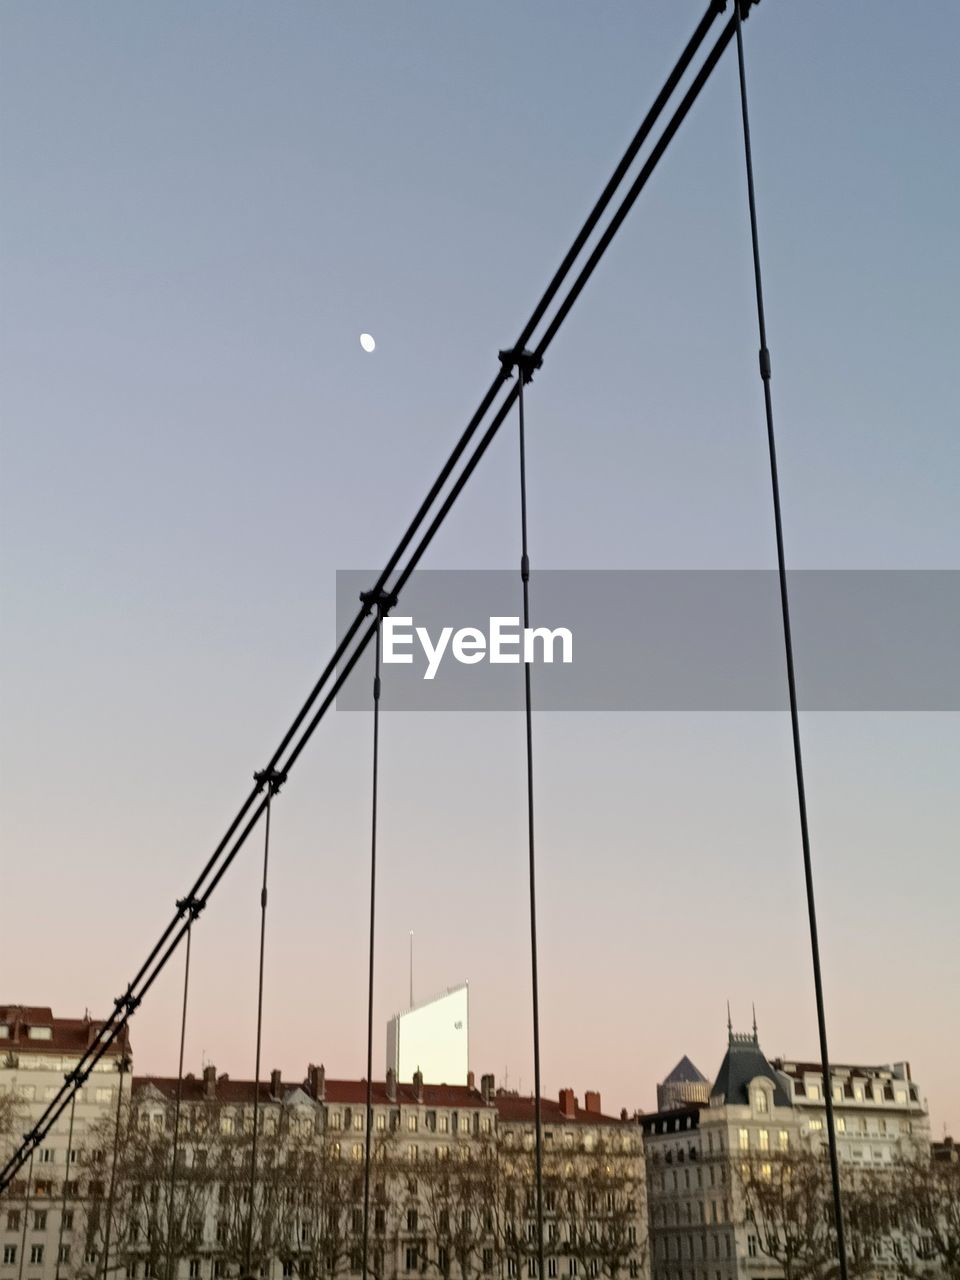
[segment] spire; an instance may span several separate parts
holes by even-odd
[[[733,1032],[732,1021],[729,999],[727,1005],[728,1021],[727,1019],[728,1035],[728,1043],[732,1043]]]
[[[758,1045],[758,1032],[756,1015],[755,1002],[752,1007],[753,1011],[753,1033],[754,1043]]]

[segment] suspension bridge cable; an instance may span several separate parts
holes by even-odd
[[[824,1096],[827,1116],[828,1139],[840,1280],[847,1280],[848,1270],[827,1035],[806,797],[804,778],[782,518],[771,387],[771,360],[767,340],[747,92],[740,0],[734,0],[740,98],[759,337],[759,367],[763,390],[773,504],[785,656],[796,781],[815,990]]]
[[[545,1280],[544,1245],[543,1144],[540,1034],[536,890],[533,729],[532,716],[531,663],[524,653],[524,696],[528,835],[528,859],[534,1076],[536,1210],[537,1222],[538,1276]],[[528,539],[524,386],[531,381],[536,364],[533,354],[524,350],[500,353],[500,359],[507,366],[517,368],[517,384],[521,550],[520,568],[524,637],[528,634],[530,623],[530,567]]]
[[[373,1109],[372,1104],[372,1064],[375,934],[376,876],[378,797],[379,730],[380,722],[382,619],[396,601],[396,597],[382,592],[372,591],[362,593],[361,598],[367,611],[372,607],[376,609],[373,696],[373,726],[370,883],[368,993],[366,1063],[365,1144],[364,1159],[362,1255],[361,1276],[368,1276],[370,1183],[372,1150]]]
[[[185,1045],[190,969],[192,933],[192,924],[201,909],[193,899],[184,899],[177,902],[178,912],[187,913],[187,920],[182,1011],[177,1080],[173,1122],[173,1137],[170,1180],[168,1199],[167,1264],[168,1280],[175,1280],[177,1255],[174,1246],[175,1194],[177,1170],[179,1154],[180,1120],[182,1100]]]
[[[75,1092],[71,1098],[68,1137],[65,1160],[65,1171],[61,1204],[61,1211],[58,1238],[55,1280],[59,1280],[65,1228],[65,1219],[67,1211],[67,1202],[70,1185],[69,1177],[72,1158],[76,1100],[77,1096]]]
[[[0,1172],[0,1193],[4,1190],[69,1103],[72,1096],[124,1029],[169,959],[185,937],[186,929],[176,915],[166,928],[72,1072],[69,1081],[49,1103],[34,1126]],[[347,629],[309,695],[272,756],[268,768],[274,768],[289,748],[283,772],[289,771],[375,633],[373,626],[359,636],[365,615],[361,610]],[[713,69],[732,34],[732,21],[714,46],[630,190],[550,324],[535,352],[539,359],[543,355]],[[502,366],[377,580],[376,589],[381,591],[400,563],[508,379]],[[257,802],[259,788],[252,789],[186,896],[206,902],[265,811],[266,801]],[[510,392],[499,409],[391,588],[396,594],[407,581],[512,406],[516,392]],[[618,167],[622,177],[641,147],[723,5],[712,3]],[[547,311],[615,193],[611,179],[574,242],[576,253],[571,249],[528,322],[517,345],[522,346]],[[315,710],[317,700],[336,671],[334,682]]]
[[[253,1277],[252,1264],[258,1148],[260,1076],[261,1064],[266,917],[268,897],[268,873],[272,798],[286,779],[286,775],[268,767],[254,775],[258,786],[267,788],[265,816],[264,848],[260,900],[260,925],[254,1091],[249,1196],[250,1202],[247,1227],[246,1250],[247,1276]]]
[[[104,1241],[103,1276],[105,1280],[109,1272],[109,1257],[111,1244],[113,1211],[116,1191],[116,1179],[120,1142],[120,1135],[122,1122],[123,1076],[129,1064],[124,1052],[115,1064],[119,1077],[119,1083],[110,1181],[107,1205]]]
[[[27,1233],[27,1226],[30,1210],[31,1188],[33,1175],[34,1151],[30,1151],[23,1215],[23,1222],[21,1234],[21,1241],[18,1271],[18,1280],[23,1280],[23,1276]]]

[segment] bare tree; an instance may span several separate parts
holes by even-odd
[[[960,1163],[952,1161],[931,1161],[921,1156],[899,1162],[895,1172],[895,1180],[899,1225],[910,1246],[901,1262],[901,1271],[910,1277],[932,1275],[960,1280]]]

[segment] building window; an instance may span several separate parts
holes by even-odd
[[[449,1133],[449,1116],[445,1114],[441,1114],[438,1118],[438,1131],[441,1133]]]
[[[32,1244],[30,1251],[30,1264],[42,1264],[44,1257],[44,1245],[40,1244]]]
[[[282,1267],[282,1276],[287,1280],[294,1275],[294,1271],[293,1262],[285,1261]]]
[[[358,1109],[353,1115],[353,1129],[356,1131],[363,1131],[364,1127],[364,1113]]]
[[[789,1147],[789,1135],[787,1130],[780,1130],[778,1136],[778,1146],[780,1151],[787,1151]]]
[[[69,1262],[70,1256],[70,1245],[60,1245],[59,1250],[58,1259],[60,1263],[65,1263]]]
[[[459,1131],[464,1134],[468,1134],[472,1131],[471,1118],[469,1114],[461,1114],[459,1118]]]
[[[759,1130],[759,1148],[761,1152],[769,1152],[769,1132],[766,1130]]]
[[[355,1161],[362,1161],[364,1154],[364,1148],[362,1143],[355,1143],[352,1147],[352,1156]]]
[[[415,1132],[418,1130],[418,1117],[415,1112],[408,1115],[408,1131]]]
[[[749,1134],[747,1129],[741,1128],[739,1131],[739,1148],[742,1152],[748,1150],[749,1146]]]
[[[407,1230],[414,1233],[417,1229],[418,1223],[418,1212],[416,1208],[409,1208],[407,1211]]]
[[[755,1259],[758,1255],[758,1251],[757,1238],[753,1235],[748,1235],[747,1241],[748,1251],[748,1256]]]
[[[54,1151],[50,1148],[42,1148],[39,1153],[39,1163],[44,1164],[50,1164],[54,1162]]]
[[[839,1117],[835,1117],[835,1125],[837,1133],[842,1133],[846,1131],[845,1118],[841,1116]]]
[[[408,1272],[414,1272],[418,1270],[418,1248],[415,1246],[407,1246],[405,1252],[405,1270]]]
[[[10,1210],[7,1214],[7,1230],[12,1231],[20,1230],[20,1210]]]
[[[98,1087],[95,1091],[95,1100],[97,1104],[108,1104],[112,1101],[113,1087]]]
[[[494,1252],[492,1248],[483,1248],[482,1262],[483,1272],[487,1275],[493,1271],[494,1263]]]
[[[34,1213],[34,1230],[39,1231],[46,1230],[47,1222],[47,1210],[39,1210]]]
[[[517,1273],[517,1267],[516,1260],[512,1257],[507,1259],[507,1277],[511,1280],[515,1280]]]
[[[189,1280],[199,1280],[200,1274],[200,1260],[195,1258],[189,1261]]]
[[[17,1257],[17,1245],[8,1244],[3,1247],[3,1261],[4,1265],[11,1265],[16,1263]]]
[[[416,1162],[418,1158],[418,1147],[415,1143],[408,1146],[408,1160],[412,1162]]]
[[[336,1130],[342,1129],[343,1118],[341,1111],[332,1111],[329,1116],[329,1120],[330,1128]]]
[[[766,1114],[768,1110],[768,1098],[765,1089],[757,1089],[755,1092],[755,1102],[754,1100],[755,1110],[759,1113]]]
[[[386,1130],[386,1114],[381,1112],[376,1115],[376,1129],[381,1132]]]
[[[536,1280],[538,1273],[538,1265],[537,1260],[532,1258],[528,1260],[527,1273],[529,1280]]]

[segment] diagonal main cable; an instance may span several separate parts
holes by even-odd
[[[774,516],[786,668],[789,696],[791,725],[816,1002],[824,1096],[826,1108],[833,1202],[841,1280],[847,1280],[848,1270],[828,1046],[806,797],[803,766],[784,542],[771,387],[771,361],[767,340],[748,106],[740,0],[734,0],[740,97],[760,349],[759,364],[763,390]]]
[[[390,590],[397,594],[413,572],[514,403],[516,390],[509,390],[424,532],[420,532],[480,427],[506,385],[507,374],[501,367],[377,580],[376,590],[383,590],[392,573],[398,572]],[[5,1190],[113,1043],[122,1035],[134,1012],[188,932],[178,913],[166,927],[65,1083],[0,1171],[0,1194]],[[546,314],[659,117],[724,6],[723,0],[713,0],[604,190],[524,328],[517,346],[523,346]],[[543,356],[646,183],[732,37],[735,23],[731,18],[713,46],[629,190],[551,320],[535,351],[539,360]],[[275,770],[286,753],[283,773],[292,767],[373,637],[375,626],[362,630],[365,613],[362,609],[352,621],[266,767]],[[260,785],[251,790],[186,896],[206,903],[267,808],[269,798],[258,800]]]

